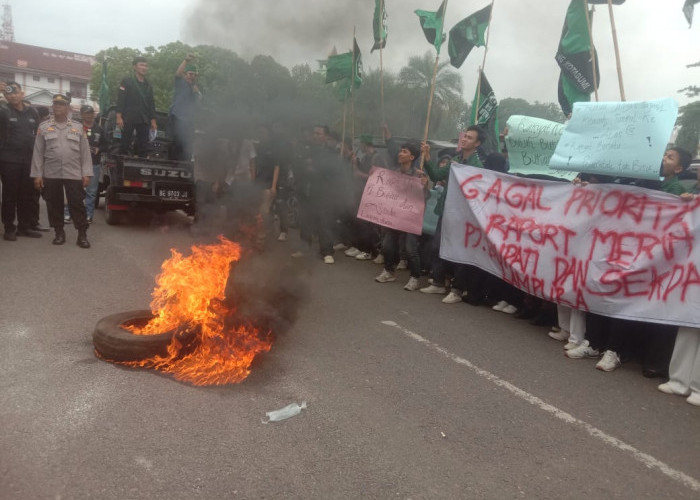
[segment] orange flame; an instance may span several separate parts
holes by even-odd
[[[232,262],[240,260],[241,246],[219,235],[219,244],[193,246],[191,255],[186,257],[171,248],[172,256],[162,264],[162,271],[157,278],[151,308],[155,317],[143,327],[122,326],[137,335],[158,334],[173,330],[193,336],[192,341],[184,341],[175,334],[169,346],[167,356],[157,356],[140,361],[122,363],[131,366],[152,368],[172,375],[178,380],[190,382],[194,385],[221,385],[243,381],[249,374],[252,361],[258,353],[269,351],[271,347],[269,332],[263,332],[251,325],[229,325],[235,314],[235,307],[225,302],[225,290]]]

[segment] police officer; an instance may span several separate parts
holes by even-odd
[[[135,148],[138,156],[145,157],[148,151],[149,128],[154,131],[157,129],[153,88],[145,77],[148,71],[148,62],[143,56],[134,57],[132,64],[133,70],[131,75],[122,79],[118,92],[116,111],[116,125],[122,130],[120,154],[127,155],[134,132],[136,132],[136,143]]]
[[[3,89],[3,93],[8,103],[7,107],[0,108],[0,176],[2,183],[2,201],[1,216],[4,227],[4,239],[8,241],[16,241],[18,235],[36,238],[41,237],[41,233],[31,229],[37,223],[33,220],[35,211],[38,215],[38,202],[35,198],[30,175],[30,167],[35,136],[39,121],[37,111],[23,103],[24,94],[19,83],[9,82]]]
[[[93,174],[93,168],[90,148],[81,124],[68,119],[69,100],[66,96],[60,94],[53,96],[53,118],[41,124],[37,132],[30,172],[37,190],[43,190],[43,195],[46,202],[50,226],[55,229],[55,237],[52,243],[56,245],[64,245],[66,238],[64,230],[63,208],[64,190],[68,202],[74,225],[78,232],[77,245],[83,248],[91,248],[86,234],[88,223],[84,204],[85,190]]]

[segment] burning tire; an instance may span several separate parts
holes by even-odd
[[[122,362],[133,361],[138,361],[158,355],[163,356],[167,355],[167,347],[170,343],[174,334],[174,331],[153,335],[136,335],[124,328],[124,326],[133,325],[141,326],[154,317],[150,310],[136,310],[111,315],[101,319],[97,324],[93,333],[93,343],[98,354],[106,360]]]

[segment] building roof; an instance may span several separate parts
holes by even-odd
[[[79,78],[86,80],[90,79],[92,66],[96,61],[94,56],[23,44],[5,41],[0,41],[0,65],[16,68],[27,71],[34,71]]]

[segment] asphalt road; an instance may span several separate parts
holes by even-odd
[[[93,249],[78,249],[72,227],[65,247],[52,247],[49,234],[40,240],[0,241],[0,499],[389,498],[433,499],[700,498],[700,409],[655,390],[658,382],[642,378],[639,366],[630,362],[612,374],[594,370],[594,360],[569,360],[562,355],[562,344],[548,338],[545,330],[482,307],[441,304],[440,297],[402,291],[403,281],[381,285],[372,281],[380,266],[337,255],[335,266],[315,261],[294,264],[306,293],[297,321],[254,366],[252,374],[243,383],[221,387],[193,387],[156,372],[123,368],[95,358],[90,338],[96,321],[110,313],[147,308],[158,269],[172,247],[185,251],[193,242],[186,217],[171,213],[161,225],[106,226],[101,209],[89,233]],[[264,412],[306,400],[309,408],[289,420],[263,425]],[[270,258],[284,263],[294,242],[274,243]],[[274,271],[259,274],[270,286],[288,277]]]

